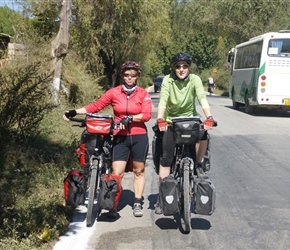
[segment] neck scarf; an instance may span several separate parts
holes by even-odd
[[[126,95],[131,95],[135,90],[138,86],[136,83],[132,88],[127,88],[125,84],[122,84],[122,86],[123,90],[128,94]]]

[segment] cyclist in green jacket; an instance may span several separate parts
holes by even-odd
[[[160,160],[159,179],[161,180],[170,174],[170,167],[173,160],[174,150],[175,145],[171,123],[171,118],[182,116],[188,117],[197,115],[195,103],[195,98],[197,98],[203,110],[208,122],[207,121],[208,126],[205,126],[205,130],[211,129],[214,121],[211,113],[202,82],[199,76],[190,73],[189,68],[191,64],[192,60],[191,56],[188,54],[183,52],[179,52],[172,57],[171,62],[172,72],[164,77],[160,94],[160,99],[158,107],[157,122],[159,130],[164,132],[162,145],[163,153]],[[196,153],[197,167],[201,167],[201,163],[207,147],[207,133],[205,133],[200,142],[196,144]],[[159,197],[155,206],[155,213],[159,214],[163,213],[160,207],[160,200]]]

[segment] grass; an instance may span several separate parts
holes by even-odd
[[[65,122],[62,118],[64,111],[76,107],[81,107],[85,104],[90,103],[102,95],[103,91],[94,79],[88,76],[80,65],[73,64],[69,57],[63,71],[63,84],[75,94],[75,98],[61,94],[61,105],[47,111],[38,128],[38,134],[22,141],[20,137],[12,135],[5,139],[3,133],[0,142],[0,249],[10,250],[27,249],[52,249],[54,243],[67,229],[73,212],[73,208],[65,206],[64,196],[63,181],[69,171],[74,168],[80,169],[75,151],[78,146],[80,137],[84,128],[75,127],[69,122]],[[103,113],[112,113],[111,109],[107,108]]]

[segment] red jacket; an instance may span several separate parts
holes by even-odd
[[[113,108],[115,122],[119,122],[123,118],[129,115],[133,115],[142,114],[142,118],[141,122],[133,122],[127,126],[125,130],[115,130],[114,135],[131,135],[146,134],[147,130],[144,122],[151,120],[152,107],[152,103],[151,98],[147,91],[141,87],[137,87],[133,93],[129,95],[124,91],[121,85],[107,91],[107,92],[102,95],[102,97],[95,102],[86,106],[85,107],[87,113],[96,113],[103,109],[107,106],[111,104]]]

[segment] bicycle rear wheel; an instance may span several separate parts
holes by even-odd
[[[184,165],[183,174],[183,217],[184,221],[183,228],[185,232],[185,233],[189,233],[191,229],[191,209],[190,211],[191,205],[191,185],[190,180],[189,167],[188,165]]]
[[[98,186],[100,179],[100,177],[98,171],[98,161],[96,160],[93,161],[93,166],[91,170],[89,184],[88,200],[87,215],[86,220],[87,226],[88,226],[92,225],[93,221],[93,213],[94,201],[96,194],[96,187]]]

